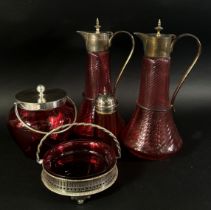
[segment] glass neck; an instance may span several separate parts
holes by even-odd
[[[138,104],[147,108],[152,109],[166,109],[170,107],[169,94],[169,78],[170,62],[170,58],[154,58],[144,57],[142,62],[141,77],[140,91],[139,93]]]
[[[88,52],[87,61],[87,66],[85,82],[85,89],[84,93],[85,97],[88,97],[94,99],[101,93],[101,94],[105,93],[112,94],[112,89],[110,75],[110,66],[109,51],[104,51],[100,52]]]

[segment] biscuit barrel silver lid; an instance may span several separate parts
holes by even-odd
[[[15,95],[16,102],[18,103],[20,108],[27,110],[34,111],[48,110],[59,107],[65,103],[67,98],[67,95],[65,91],[61,89],[46,89],[45,86],[40,84],[34,89],[25,90],[20,92]]]

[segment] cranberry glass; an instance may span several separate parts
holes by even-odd
[[[96,97],[100,94],[111,94],[112,96],[112,88],[110,78],[110,69],[109,52],[107,51],[104,51],[100,52],[89,52],[88,55],[88,62],[86,71],[85,88],[83,95],[83,97],[84,97],[79,109],[78,117],[77,121],[79,122],[92,123],[96,123],[95,116],[95,101]],[[81,127],[75,129],[75,132],[79,135],[89,136],[93,136],[95,130],[91,127]]]
[[[77,31],[83,38],[85,42],[87,53],[87,65],[85,77],[85,89],[83,93],[84,98],[80,106],[77,122],[93,123],[96,124],[95,114],[95,101],[97,96],[101,94],[106,95],[111,95],[115,96],[117,85],[125,68],[129,61],[134,50],[134,38],[129,32],[125,31],[118,31],[114,33],[110,31],[100,31],[101,27],[99,23],[99,19],[97,18],[94,32]],[[132,47],[128,56],[123,66],[122,67],[113,87],[111,83],[110,66],[110,58],[109,60],[110,55],[109,50],[111,46],[113,38],[120,33],[128,34],[132,42]],[[92,137],[94,134],[94,129],[91,127],[87,127],[85,128],[81,127],[76,129],[75,133],[78,135],[82,134],[87,137],[87,136]]]
[[[98,176],[108,171],[115,165],[116,161],[116,155],[112,147],[107,144],[100,141],[95,140],[91,139],[87,140],[88,139],[77,139],[72,141],[64,142],[55,146],[54,148],[50,150],[44,155],[43,162],[43,167],[51,174],[58,177],[74,179],[85,179],[93,177]]]
[[[21,118],[27,125],[37,130],[48,132],[53,129],[61,125],[73,122],[75,116],[75,112],[73,104],[67,100],[64,104],[56,108],[48,110],[31,111],[22,109],[23,108],[18,107],[18,111]],[[8,122],[8,126],[11,134],[18,145],[25,155],[30,158],[35,159],[36,150],[39,143],[43,135],[32,131],[25,127],[18,119],[16,115],[13,107],[10,112]],[[45,141],[41,151],[41,156],[50,148],[68,137],[68,131],[60,134],[53,134]]]
[[[101,114],[97,112],[95,112],[96,124],[97,124],[109,130],[110,131],[119,139],[120,135],[122,130],[125,125],[125,123],[120,117],[119,113],[116,110],[116,112],[109,114]],[[102,138],[107,138],[107,135],[102,130],[96,129],[95,134],[97,137]]]
[[[122,138],[126,147],[135,155],[142,158],[154,160],[159,159],[163,159],[172,156],[180,150],[182,146],[182,141],[175,124],[173,118],[171,106],[169,98],[169,80],[170,58],[154,58],[144,57],[143,59],[141,77],[140,92],[135,111],[130,121],[124,130],[122,134]]]

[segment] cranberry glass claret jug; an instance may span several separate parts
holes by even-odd
[[[35,160],[37,147],[42,137],[50,131],[64,124],[76,122],[76,108],[74,102],[69,98],[64,90],[60,89],[47,89],[46,91],[44,85],[38,85],[37,90],[33,89],[21,91],[15,95],[16,101],[14,106],[11,110],[9,114],[8,125],[10,131],[14,139],[18,145],[25,155]],[[60,131],[53,133],[49,137],[45,142],[42,148],[41,156],[50,148],[54,145],[60,142],[59,139],[64,139],[68,136],[68,132],[62,132]]]
[[[173,34],[161,34],[160,32],[162,29],[160,19],[156,28],[157,33],[146,34],[142,33],[134,33],[143,41],[144,51],[144,56],[142,60],[142,65],[140,89],[139,96],[137,101],[136,108],[131,119],[122,134],[122,140],[124,144],[129,150],[133,154],[141,158],[154,160],[167,158],[178,152],[182,146],[182,140],[173,119],[173,115],[172,108],[177,94],[188,75],[198,59],[201,52],[201,45],[199,39],[195,36],[191,34],[182,34],[177,37]],[[169,99],[169,82],[170,64],[171,60],[170,56],[176,41],[181,38],[187,36],[196,40],[198,47],[197,53],[192,63],[188,68],[175,90],[171,99]]]
[[[83,93],[83,100],[80,106],[79,112],[77,120],[78,122],[95,123],[95,101],[96,97],[100,94],[107,94],[115,96],[116,87],[123,72],[125,68],[131,57],[134,50],[134,39],[132,35],[128,32],[124,31],[119,31],[114,33],[109,31],[108,32],[100,31],[100,26],[97,18],[95,29],[96,28],[95,32],[78,31],[79,34],[84,38],[86,46],[87,54],[87,64],[85,82],[85,89]],[[113,37],[121,33],[124,33],[130,36],[132,43],[132,47],[130,53],[121,69],[119,74],[116,80],[114,87],[112,87],[110,75],[109,49],[111,45]],[[78,134],[82,133],[84,135],[89,136],[93,136],[93,127],[87,127],[85,128],[77,128],[75,133]]]

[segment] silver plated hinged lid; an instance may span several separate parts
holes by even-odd
[[[67,96],[66,92],[64,90],[60,89],[48,89],[46,90],[45,86],[42,85],[38,85],[36,89],[25,90],[20,92],[15,95],[16,101],[22,109],[34,111],[48,110],[51,109],[56,108],[64,104],[66,100]]]

